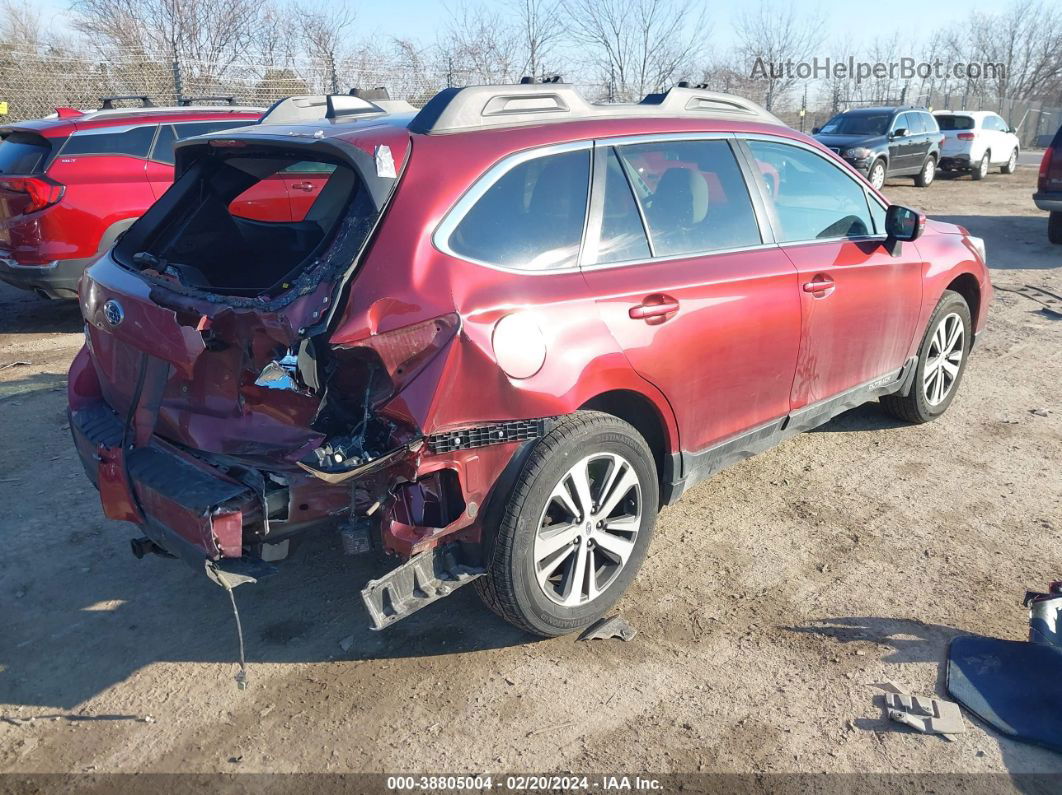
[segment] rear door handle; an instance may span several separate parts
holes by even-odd
[[[630,318],[645,320],[653,324],[662,322],[679,310],[679,302],[670,296],[655,294],[646,297],[641,304],[630,308],[628,313]]]
[[[291,185],[292,188],[298,190],[306,192],[312,192],[314,189],[314,184],[310,182],[303,182],[297,183]]]

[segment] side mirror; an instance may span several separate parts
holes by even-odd
[[[887,208],[885,223],[886,236],[885,246],[893,256],[898,256],[900,252],[900,243],[918,240],[924,230],[926,219],[924,215],[912,209],[898,205],[891,205]]]
[[[821,127],[813,127],[812,130],[812,134],[815,135],[819,134],[821,130]]]
[[[907,136],[908,132],[906,128],[898,128],[892,132],[890,138],[902,138]]]

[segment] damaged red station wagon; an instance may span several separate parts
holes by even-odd
[[[473,580],[488,605],[520,628],[546,636],[582,629],[601,616],[627,588],[647,553],[657,513],[703,477],[872,398],[905,421],[926,422],[942,414],[954,398],[991,297],[983,243],[958,226],[933,221],[887,201],[832,153],[746,100],[681,86],[628,105],[591,104],[566,84],[447,88],[418,112],[403,103],[360,97],[295,97],[277,104],[258,126],[204,136],[178,144],[175,185],[87,273],[79,289],[87,340],[69,372],[69,402],[74,440],[108,516],[140,526],[133,552],[180,556],[226,587],[267,574],[310,529],[339,531],[346,552],[383,551],[400,561],[361,593],[375,628],[383,628]],[[320,174],[324,184],[300,221],[255,220],[230,212],[236,198],[294,165]]]

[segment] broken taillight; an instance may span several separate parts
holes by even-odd
[[[460,326],[459,316],[453,313],[419,323],[374,335],[360,341],[353,346],[370,349],[376,353],[393,384],[396,393],[411,379],[453,338]]]
[[[29,199],[28,203],[21,207],[21,213],[27,214],[44,209],[59,202],[65,193],[65,186],[45,177],[2,177],[0,181],[0,190],[26,194]]]

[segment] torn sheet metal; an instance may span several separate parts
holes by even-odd
[[[949,701],[921,696],[915,696],[893,693],[886,693],[885,698],[889,719],[904,724],[922,733],[931,734],[951,735],[966,732],[959,705]]]

